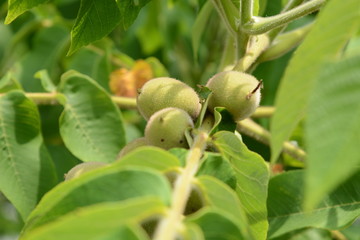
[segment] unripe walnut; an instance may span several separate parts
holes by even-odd
[[[121,158],[130,152],[141,146],[145,146],[148,145],[147,141],[145,137],[140,137],[142,138],[138,138],[130,142],[126,145],[124,147],[120,152],[117,157],[118,159]]]
[[[185,136],[185,132],[188,127],[193,127],[194,125],[192,119],[188,113],[181,109],[175,108],[166,108],[159,111],[152,115],[146,126],[145,131],[145,137],[150,145],[156,146],[160,147],[164,149],[168,149],[176,147],[182,147],[186,148],[188,145]]]
[[[189,86],[182,82],[172,78],[164,77],[156,78],[149,81],[140,89],[137,98],[137,106],[139,110],[143,117],[147,120],[149,119],[151,115],[160,110],[169,107],[174,107],[182,109],[188,113],[191,117],[195,119],[199,114],[201,107],[200,100],[196,92]]]
[[[210,111],[214,111],[214,107],[225,107],[232,115],[235,121],[241,120],[246,118],[250,116],[256,109],[259,105],[261,96],[260,89],[261,84],[256,78],[251,75],[242,72],[232,71],[224,71],[226,72],[221,72],[212,77],[208,82],[206,86],[213,92],[209,100],[208,107]]]
[[[76,178],[85,173],[98,168],[108,165],[108,164],[101,162],[86,162],[79,164],[69,170],[69,172],[65,174],[65,181]]]

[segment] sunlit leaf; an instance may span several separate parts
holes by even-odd
[[[266,236],[268,227],[267,216],[267,209],[266,205],[268,181],[269,181],[269,170],[261,156],[249,150],[243,142],[233,133],[223,131],[215,133],[212,139],[214,139],[213,143],[222,155],[224,157],[229,160],[236,173],[237,181],[236,191],[247,215],[251,227],[252,233],[255,239],[264,239]]]
[[[125,169],[117,167],[114,165],[85,173],[79,177],[63,183],[57,186],[44,197],[30,216],[25,227],[25,234],[35,228],[53,221],[57,219],[63,215],[82,207],[104,202],[115,202],[149,196],[154,196],[159,198],[164,204],[168,205],[170,201],[170,187],[167,179],[159,173],[155,171],[125,168]]]
[[[354,173],[360,164],[360,153],[359,149],[360,137],[360,56],[356,56],[337,63],[329,64],[324,68],[324,73],[320,75],[319,79],[310,98],[306,121],[306,141],[308,148],[308,155],[307,164],[308,170],[306,176],[306,200],[305,205],[308,209],[314,207],[322,198],[326,193],[330,192]]]
[[[329,194],[324,198],[319,205],[309,212],[303,210],[304,188],[304,170],[290,171],[276,176],[271,179],[269,185],[268,207],[269,229],[269,238],[275,237],[294,230],[306,227],[312,227],[332,229],[339,229],[351,223],[356,217],[360,216],[360,171],[336,189],[333,193]]]
[[[37,108],[33,102],[26,98],[22,92],[14,91],[0,97],[0,180],[0,191],[6,196],[19,212],[24,220],[29,214],[43,195],[56,184],[56,173],[52,161],[44,144],[41,133],[40,118]]]
[[[148,146],[149,147],[142,147],[133,151],[114,163],[114,166],[139,166],[148,167],[160,171],[164,172],[180,167],[180,161],[172,154],[162,149]]]
[[[47,2],[50,0],[28,0],[24,1],[14,0],[8,0],[8,12],[5,20],[5,24],[9,24],[18,17],[18,16],[34,7]]]
[[[104,203],[82,208],[74,211],[51,223],[42,228],[36,229],[30,232],[22,239],[27,240],[46,240],[50,239],[54,240],[75,239],[83,239],[92,240],[105,239],[110,240],[123,239],[129,240],[148,239],[145,235],[145,233],[139,229],[141,221],[154,216],[164,214],[165,208],[161,201],[152,197],[146,197],[144,198],[138,198],[127,201],[114,203]]]
[[[116,157],[120,150],[125,144],[125,137],[121,115],[118,109],[111,100],[109,95],[93,80],[87,76],[73,71],[69,71],[62,76],[61,84],[59,86],[59,91],[65,95],[65,99],[62,103],[64,106],[64,111],[60,118],[60,132],[65,144],[74,155],[83,161],[93,161],[110,162],[115,161]]]
[[[328,2],[319,14],[313,28],[303,42],[299,47],[291,60],[283,78],[276,99],[276,110],[271,123],[271,128],[272,136],[271,143],[272,155],[271,162],[276,161],[282,148],[283,142],[287,140],[296,126],[303,117],[308,105],[308,100],[311,93],[315,86],[321,67],[327,62],[337,58],[348,40],[358,29],[360,25],[360,1],[356,0],[349,0],[346,5],[342,0],[333,0]],[[336,21],[333,20],[336,15]]]

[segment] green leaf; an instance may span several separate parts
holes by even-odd
[[[234,189],[236,188],[236,179],[235,172],[232,168],[231,164],[225,159],[223,159],[221,155],[217,153],[206,152],[204,156],[204,159],[202,164],[200,168],[197,173],[197,176],[207,175],[208,176],[212,176],[227,184],[230,187]]]
[[[360,1],[356,0],[349,0],[346,5],[342,0],[333,0],[328,2],[319,14],[313,28],[293,56],[288,66],[280,85],[276,100],[276,110],[271,123],[271,129],[272,135],[271,144],[272,154],[271,163],[276,161],[282,148],[283,142],[287,140],[296,126],[303,117],[308,105],[308,99],[313,89],[322,66],[327,62],[337,58],[351,36],[356,32],[360,25]],[[333,20],[336,15],[336,21]]]
[[[233,132],[236,130],[236,123],[235,123],[232,115],[223,107],[215,107],[214,110],[214,116],[215,122],[213,127],[211,131],[211,133],[214,133],[216,131],[223,131],[221,130]]]
[[[74,25],[71,32],[71,45],[67,55],[70,55],[80,48],[104,37],[108,34],[117,26],[121,19],[120,12],[115,1],[116,0],[104,0],[100,1],[96,0],[81,0],[79,12]]]
[[[165,67],[157,58],[153,57],[149,57],[144,60],[149,64],[150,64],[152,70],[154,75],[154,77],[167,77],[170,75]]]
[[[36,72],[34,76],[36,78],[40,79],[42,86],[47,92],[54,92],[56,91],[56,87],[52,81],[47,70],[41,70],[37,72]]]
[[[20,58],[21,60],[16,62],[13,67],[12,70],[18,78],[26,92],[43,92],[44,90],[40,81],[34,77],[35,73],[40,70],[47,69],[51,77],[55,77],[52,74],[59,71],[59,59],[63,54],[64,48],[67,47],[68,41],[68,29],[59,24],[54,24],[53,26],[45,28],[40,28],[34,35],[32,44],[33,46],[30,51],[29,51]],[[26,26],[32,28],[39,27],[39,26],[34,25]],[[19,35],[20,38],[24,36]],[[58,78],[57,74],[55,78]]]
[[[233,219],[228,217],[226,213],[225,214],[219,210],[217,210],[210,208],[204,208],[187,219],[188,222],[192,223],[196,223],[203,231],[204,239],[209,240],[224,240],[245,239],[240,230],[234,222]]]
[[[40,118],[36,105],[31,101],[25,97],[23,93],[18,91],[14,91],[0,97],[0,167],[1,171],[0,178],[0,190],[9,200],[19,212],[22,218],[26,219],[29,214],[43,195],[56,184],[56,175],[52,161],[44,144],[41,133]]]
[[[86,75],[92,78],[100,84],[103,88],[109,92],[109,88],[110,74],[112,69],[111,60],[110,40],[103,39],[93,44],[95,49],[83,48],[78,51],[70,58],[68,58],[67,66],[66,70],[74,70]]]
[[[162,2],[157,1],[153,1],[147,6],[147,10],[142,13],[139,17],[136,28],[136,35],[139,42],[140,42],[142,51],[144,55],[151,55],[162,48],[166,44],[166,39],[167,39],[162,31],[162,21],[164,21],[163,14],[164,16],[164,7]],[[129,22],[130,26],[133,22]]]
[[[218,180],[210,176],[201,176],[197,178],[198,182],[197,186],[198,185],[203,193],[205,202],[215,209],[218,209],[228,214],[228,218],[232,219],[233,223],[235,223],[240,230],[243,238],[249,240],[254,239],[251,235],[250,229],[248,224],[247,217],[243,209],[239,199],[234,191],[225,184]]]
[[[314,207],[328,192],[330,192],[354,173],[360,164],[360,153],[359,149],[360,137],[360,96],[360,56],[356,56],[336,63],[329,64],[324,68],[324,72],[320,76],[310,97],[305,131],[308,150],[306,182],[305,205],[307,209]]]
[[[11,91],[12,90],[22,90],[21,84],[18,82],[16,78],[15,79],[13,75],[9,70],[4,76],[0,78],[0,93],[6,93]]]
[[[205,240],[202,232],[200,227],[197,225],[193,223],[188,222],[186,223],[185,224],[185,228],[183,229],[182,236],[184,240]]]
[[[138,15],[140,11],[147,3],[151,1],[152,0],[116,0],[118,7],[120,11],[121,20],[121,24],[122,24],[124,29],[125,29],[129,28],[132,23],[134,22]]]
[[[126,142],[125,137],[122,119],[120,112],[106,92],[93,80],[87,76],[73,71],[69,71],[62,76],[58,91],[65,95],[64,110],[60,118],[60,132],[65,144],[74,155],[83,161],[92,161],[111,162],[115,160],[117,155]]]
[[[213,7],[213,3],[212,5],[211,1],[207,1],[201,9],[197,16],[192,29],[192,45],[195,62],[198,58],[198,53],[200,45],[202,35],[207,28],[208,21],[214,8]]]
[[[339,229],[347,225],[360,215],[360,171],[350,179],[339,187],[332,193],[326,196],[324,200],[315,208],[311,211],[307,212],[302,209],[303,200],[304,174],[304,170],[290,171],[276,176],[270,180],[269,186],[268,207],[269,228],[268,237],[275,237],[294,230],[306,227],[312,227],[332,229]]]
[[[178,159],[172,154],[162,149],[155,147],[151,147],[147,146],[145,147],[141,147],[131,152],[119,160],[114,163],[114,166],[122,167],[125,166],[139,166],[148,167],[159,171],[166,172],[180,167],[180,163]]]
[[[50,0],[28,0],[24,1],[20,0],[8,0],[8,12],[5,20],[5,24],[9,24],[18,17],[18,16],[34,7],[47,2]]]
[[[156,171],[137,168],[120,168],[114,165],[85,173],[79,177],[58,185],[44,197],[29,217],[24,229],[25,235],[33,229],[58,219],[63,215],[82,207],[104,202],[112,202],[123,201],[128,199],[141,198],[148,196],[154,196],[159,198],[164,204],[168,205],[170,201],[170,187],[166,178]]]
[[[279,237],[273,238],[271,239],[274,240],[321,240],[333,240],[333,239],[330,232],[329,231],[324,229],[310,228],[305,228],[307,229],[303,229],[291,232],[287,234],[285,234]]]
[[[148,239],[139,228],[140,222],[155,215],[163,215],[165,211],[165,207],[159,199],[152,197],[144,197],[121,202],[111,203],[103,203],[79,209],[72,212],[53,222],[48,224],[41,228],[31,231],[22,239],[31,240],[46,240],[50,239],[54,240],[75,239],[85,239],[89,240],[108,239],[122,239],[126,240],[139,239]],[[89,227],[95,225],[97,227]]]
[[[236,174],[237,180],[237,187],[236,191],[247,215],[251,227],[252,233],[255,239],[265,239],[266,237],[268,225],[267,220],[267,210],[266,205],[268,181],[269,181],[269,171],[267,166],[261,156],[249,150],[243,142],[233,133],[222,131],[224,132],[217,132],[213,137],[213,143],[222,155],[225,158],[229,160]]]

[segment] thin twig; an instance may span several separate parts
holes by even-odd
[[[265,144],[269,145],[270,143],[271,136],[270,132],[262,127],[252,120],[248,118],[248,119],[243,120],[237,122],[237,130],[242,133],[251,137]],[[302,149],[288,141],[286,141],[283,145],[283,151],[285,152],[294,158],[300,161],[304,161],[306,157],[306,153]]]
[[[244,25],[242,25],[244,31],[252,35],[256,35],[264,33],[281,26],[287,24],[296,19],[302,17],[320,9],[327,0],[313,0],[308,2],[307,2],[296,7],[290,10],[273,16],[267,17],[255,17],[250,21]]]

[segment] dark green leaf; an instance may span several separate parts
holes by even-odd
[[[214,134],[213,139],[214,137],[213,143],[225,159],[228,159],[236,173],[237,181],[237,186],[236,191],[247,215],[251,227],[252,233],[256,239],[263,239],[266,237],[268,225],[267,218],[267,210],[266,205],[268,181],[269,179],[269,170],[261,156],[249,150],[243,142],[233,133],[224,131]]]
[[[214,133],[216,131],[223,131],[221,130],[233,132],[236,130],[236,124],[231,114],[223,107],[215,107],[214,110],[214,115],[215,121],[212,131],[211,129],[211,133]]]
[[[40,70],[47,69],[52,78],[52,74],[58,70],[58,59],[63,53],[64,48],[68,45],[68,31],[65,27],[58,24],[54,24],[53,26],[45,28],[40,28],[35,34],[33,41],[33,45],[32,49],[22,56],[21,60],[15,63],[13,70],[18,76],[19,80],[26,91],[31,92],[43,92],[44,90],[42,85],[40,81],[34,77],[35,73]]]
[[[71,45],[69,50],[68,55],[72,54],[81,47],[93,42],[102,38],[108,34],[117,26],[121,19],[120,12],[115,1],[116,0],[104,0],[100,1],[96,0],[81,0],[81,3],[78,15],[75,23],[72,29],[71,36]]]
[[[303,192],[304,184],[304,170],[297,170],[284,173],[276,176],[270,180],[269,187],[268,206],[269,230],[268,237],[275,237],[294,230],[306,227],[312,227],[332,229],[338,229],[347,225],[360,215],[360,171],[356,174],[332,193],[326,196],[317,207],[310,211],[305,211],[302,209],[304,196]]]
[[[26,11],[30,10],[32,8],[41,4],[48,2],[50,0],[8,0],[8,12],[5,20],[5,24],[9,24],[14,20],[20,15]]]
[[[56,176],[53,164],[47,150],[44,145],[41,133],[39,113],[34,103],[25,97],[22,92],[14,91],[0,97],[0,190],[7,197],[20,213],[23,219],[26,219],[29,214],[43,195],[56,184]]]
[[[114,202],[149,196],[155,196],[162,200],[164,204],[168,205],[170,201],[170,187],[168,181],[159,173],[154,171],[137,169],[121,168],[114,165],[113,166],[105,167],[85,173],[79,177],[63,183],[59,185],[47,194],[41,201],[37,207],[30,216],[25,227],[25,234],[33,229],[57,219],[63,215],[72,211],[78,208],[104,202]]]
[[[110,57],[109,42],[104,39],[95,43],[97,43],[97,45],[101,45],[101,48],[96,46],[94,47],[97,51],[91,49],[85,48],[80,49],[77,53],[72,56],[69,60],[67,67],[68,70],[74,70],[86,75],[92,78],[98,83],[106,90],[109,91],[109,83],[110,79],[109,77],[111,72],[112,66],[111,67]]]
[[[74,155],[83,161],[95,161],[110,162],[114,161],[121,148],[125,145],[125,136],[123,126],[122,118],[119,110],[111,100],[108,94],[93,80],[85,75],[73,71],[69,71],[62,76],[62,81],[59,87],[59,91],[65,95],[64,110],[60,118],[60,132],[65,144]]]
[[[343,182],[355,172],[360,164],[360,153],[359,149],[360,137],[360,56],[347,59],[337,63],[328,64],[325,68],[316,85],[310,98],[305,131],[308,150],[306,182],[306,200],[305,205],[307,209],[314,207],[326,194],[336,188],[339,184]]]
[[[51,223],[46,225],[42,228],[36,229],[28,233],[23,239],[30,240],[47,240],[51,239],[53,240],[76,239],[97,240],[99,239],[114,240],[122,239],[127,240],[148,239],[143,231],[139,227],[141,221],[156,215],[164,214],[165,208],[161,201],[152,197],[144,197],[122,202],[112,203],[104,203],[82,208],[74,211]]]
[[[116,1],[117,3],[120,11],[121,21],[122,24],[125,30],[126,29],[134,22],[138,15],[140,11],[147,3],[151,1],[152,0],[118,0]]]
[[[282,148],[283,142],[287,140],[296,126],[303,117],[308,105],[308,100],[311,93],[315,86],[321,67],[327,62],[337,58],[348,40],[358,29],[360,25],[360,1],[356,0],[349,0],[346,5],[342,0],[333,0],[328,2],[320,13],[311,31],[297,50],[288,67],[282,80],[276,99],[276,110],[271,123],[272,140],[271,138],[272,162],[276,161]],[[336,21],[333,20],[336,15]]]

